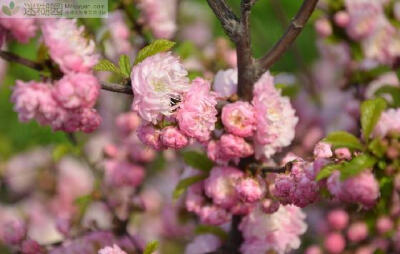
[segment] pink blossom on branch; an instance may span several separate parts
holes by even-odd
[[[253,93],[254,95],[252,102],[255,109],[256,127],[255,140],[256,156],[260,158],[263,157],[269,158],[282,148],[290,145],[295,135],[295,127],[299,119],[295,116],[295,112],[290,103],[289,98],[281,96],[280,92],[274,86],[274,78],[267,71],[255,84]]]
[[[2,27],[7,30],[12,36],[14,38],[19,42],[22,43],[28,43],[31,38],[35,37],[37,29],[37,25],[35,23],[35,19],[31,18],[7,18],[1,17],[0,20],[0,27]],[[1,47],[1,42],[0,45]]]
[[[237,93],[238,79],[238,73],[237,69],[228,69],[226,70],[222,70],[218,71],[214,78],[213,86],[213,90],[217,93],[219,97],[226,98],[228,98],[233,95]]]
[[[222,110],[222,122],[226,130],[231,133],[237,136],[243,137],[247,137],[252,136],[255,129],[255,123],[256,125],[254,110],[252,106],[247,102],[242,102],[237,102],[225,105]]]
[[[132,110],[136,111],[142,119],[156,124],[162,116],[169,116],[173,115],[175,110],[180,106],[184,93],[188,91],[190,87],[188,81],[187,72],[179,61],[180,60],[169,52],[167,53],[160,53],[149,57],[140,63],[134,66],[132,70],[131,77],[132,88],[135,95],[132,106]]]
[[[62,19],[46,19],[41,21],[41,26],[44,42],[49,49],[50,56],[60,67],[64,73],[75,72],[90,72],[93,66],[96,65],[99,59],[99,55],[95,51],[95,43],[91,40],[87,40],[84,36],[84,26],[78,27],[76,19]]]
[[[191,82],[192,84],[189,91],[184,96],[181,104],[176,116],[180,130],[187,136],[194,138],[200,142],[205,142],[209,140],[211,133],[215,128],[215,124],[217,121],[217,112],[216,108],[217,102],[215,93],[210,91],[210,83],[202,78],[197,78]]]

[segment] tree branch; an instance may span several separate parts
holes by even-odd
[[[240,28],[240,23],[239,19],[227,4],[225,0],[207,0],[208,3],[211,8],[219,20],[223,27],[225,32],[229,37],[232,41],[236,43],[239,39],[240,37],[239,32]]]
[[[298,12],[295,17],[291,22],[289,26],[284,34],[281,38],[265,56],[258,60],[258,65],[259,67],[257,73],[258,78],[273,65],[287,50],[290,46],[295,40],[301,32],[314,10],[317,4],[318,0],[304,0],[304,1]]]
[[[101,82],[101,88],[104,90],[113,92],[117,93],[121,93],[126,94],[133,95],[132,87],[129,85],[130,81],[125,84],[119,84],[113,83]]]

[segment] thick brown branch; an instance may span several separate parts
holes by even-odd
[[[44,65],[34,61],[21,57],[13,53],[4,51],[0,51],[0,57],[5,60],[9,62],[15,62],[28,67],[39,71],[44,70]]]
[[[117,84],[113,83],[101,82],[101,86],[103,90],[105,90],[118,93],[128,94],[133,95],[133,92],[131,86],[128,84]]]
[[[259,67],[257,72],[257,76],[260,76],[272,66],[283,54],[290,46],[295,40],[301,32],[314,10],[317,4],[318,0],[304,0],[304,1],[300,9],[292,21],[284,34],[281,38],[265,56],[261,58],[258,62]]]
[[[207,0],[208,3],[211,8],[221,23],[223,27],[225,32],[229,37],[232,41],[236,43],[240,37],[239,32],[239,30],[240,22],[238,18],[224,0]]]

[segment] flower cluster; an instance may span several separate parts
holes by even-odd
[[[1,17],[0,20],[0,46],[2,45],[4,38],[4,36],[8,33],[15,39],[19,42],[22,43],[28,43],[30,39],[34,37],[36,35],[37,27],[35,19],[25,18],[7,18]]]

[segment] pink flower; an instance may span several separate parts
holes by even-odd
[[[90,74],[82,73],[71,73],[66,75],[59,81],[55,85],[53,91],[53,96],[58,102],[61,106],[67,109],[75,109],[85,107],[93,107],[95,104],[100,92],[100,85],[96,77]]]
[[[333,195],[340,200],[344,202],[355,203],[359,203],[367,209],[373,207],[376,203],[376,201],[380,194],[379,189],[379,185],[373,174],[368,170],[366,170],[356,176],[343,181],[340,180],[340,172],[336,171],[328,178],[327,185],[329,192]]]
[[[228,69],[226,70],[222,70],[218,71],[214,79],[213,86],[213,90],[217,93],[219,97],[226,98],[227,98],[237,93],[238,79],[238,74],[237,69]]]
[[[95,109],[91,108],[85,108],[81,111],[80,118],[80,125],[79,129],[82,131],[86,133],[90,133],[96,130],[100,125],[102,121],[101,117],[100,116]]]
[[[35,19],[31,18],[7,18],[1,17],[0,20],[0,26],[4,28],[10,32],[11,34],[18,42],[23,43],[28,43],[31,38],[35,37],[37,29],[37,27],[35,23]]]
[[[203,195],[203,183],[201,182],[190,186],[187,191],[186,195],[185,204],[186,209],[190,212],[195,212],[193,213],[199,214],[204,204],[205,200],[205,199]]]
[[[5,221],[1,226],[0,231],[0,236],[4,243],[11,245],[16,245],[18,244],[25,238],[26,234],[26,225],[22,221],[14,219],[14,220],[9,221]]]
[[[125,186],[129,186],[136,187],[140,185],[144,179],[145,173],[144,169],[140,166],[129,163],[131,162],[125,161],[110,160],[105,162],[106,181],[111,185],[117,187]]]
[[[384,137],[390,133],[391,132],[395,132],[400,133],[400,109],[389,109],[384,112],[381,115],[380,119],[377,124],[374,130],[373,135],[376,137]]]
[[[128,136],[135,131],[136,131],[140,124],[140,119],[137,114],[133,112],[129,112],[129,113],[120,114],[116,119],[115,123],[122,135],[123,136]]]
[[[290,174],[281,174],[276,177],[275,182],[275,187],[272,191],[272,194],[279,199],[282,204],[293,204],[300,207],[304,207],[311,203],[315,202],[319,196],[319,187],[315,179],[315,172],[312,164],[302,161],[294,161]]]
[[[349,25],[350,21],[350,18],[349,14],[345,11],[338,11],[334,16],[334,20],[337,25],[342,28],[343,28]]]
[[[98,254],[126,254],[126,252],[124,252],[124,251],[120,249],[120,247],[114,244],[113,247],[106,247],[100,250],[99,250]]]
[[[305,252],[305,254],[323,254],[322,250],[319,246],[313,245],[309,247],[308,247]]]
[[[168,39],[172,38],[177,29],[175,21],[176,19],[176,7],[177,3],[176,0],[140,0],[139,5],[140,9],[144,12],[146,22],[149,26],[157,38],[163,38]]]
[[[178,121],[180,130],[186,135],[194,138],[201,142],[205,142],[210,139],[210,134],[215,128],[215,124],[217,120],[217,111],[215,107],[217,103],[216,96],[213,92],[210,91],[210,85],[208,81],[200,78],[197,78],[192,81],[192,85],[189,91],[184,96],[183,101],[177,113],[177,121]]]
[[[172,148],[175,149],[180,149],[184,147],[188,144],[188,138],[184,135],[175,127],[167,127],[162,130],[161,137],[162,144],[166,147]]]
[[[132,87],[134,94],[134,100],[132,105],[132,109],[137,112],[144,120],[155,123],[160,120],[161,116],[171,116],[179,106],[184,93],[188,91],[190,87],[188,83],[187,72],[179,61],[180,60],[169,52],[167,53],[160,53],[149,57],[140,63],[134,66],[131,73]]]
[[[222,134],[220,141],[218,142],[220,155],[221,159],[228,160],[236,158],[244,158],[249,156],[253,154],[255,152],[254,151],[251,145],[244,140],[243,138],[239,137],[229,134],[224,134],[223,136]]]
[[[342,159],[350,160],[352,156],[351,151],[347,148],[339,148],[335,150],[335,154],[337,158]]]
[[[108,17],[105,21],[108,29],[110,33],[110,43],[109,47],[106,47],[107,56],[114,59],[118,57],[118,56],[122,54],[126,54],[130,55],[133,51],[133,47],[130,41],[132,34],[127,24],[124,19],[124,15],[122,11],[115,11],[111,13],[110,12]]]
[[[363,222],[358,222],[351,224],[347,232],[347,235],[350,241],[355,242],[359,242],[365,239],[368,235],[368,229],[367,225]]]
[[[243,137],[247,137],[252,136],[255,129],[255,123],[256,125],[255,119],[254,110],[252,106],[247,102],[242,102],[237,102],[225,105],[222,110],[222,122],[226,130],[231,133],[237,136]]]
[[[359,40],[364,38],[372,34],[375,30],[383,13],[382,7],[379,1],[353,0],[346,0],[345,3],[348,13],[350,17],[350,22],[347,28],[347,32],[351,38],[355,40]]]
[[[205,224],[214,225],[221,225],[228,222],[231,218],[231,215],[224,209],[220,207],[213,205],[215,206],[206,206],[202,207],[199,214],[201,222]]]
[[[349,216],[346,211],[339,209],[329,212],[327,218],[328,222],[330,226],[331,227],[336,230],[341,230],[347,227],[349,220]]]
[[[339,233],[331,233],[325,237],[324,245],[325,249],[330,253],[335,254],[343,253],[341,252],[345,249],[346,243],[344,237]]]
[[[235,205],[238,202],[239,198],[235,189],[235,182],[243,176],[243,172],[236,168],[230,167],[214,167],[211,171],[209,177],[205,181],[205,192],[208,197],[212,198],[213,203],[226,209],[228,209]]]
[[[21,248],[21,250],[22,254],[39,254],[44,253],[44,250],[36,241],[32,240],[26,240],[22,243]]]
[[[161,131],[150,124],[144,125],[146,124],[141,124],[143,125],[140,125],[137,131],[138,138],[139,138],[141,142],[155,149],[155,150],[159,150],[163,148],[161,140]]]
[[[235,187],[237,192],[239,196],[244,202],[248,202],[252,203],[260,200],[263,194],[263,191],[258,181],[252,178],[246,177],[248,178],[243,178],[239,180],[239,181]]]
[[[95,44],[93,40],[88,41],[84,36],[84,26],[78,27],[76,19],[44,19],[41,24],[44,42],[49,49],[50,56],[60,67],[64,73],[75,72],[90,72],[93,66],[96,65],[99,59],[99,55],[95,51]]]
[[[203,234],[195,237],[191,243],[187,245],[185,250],[185,254],[202,254],[211,252],[215,251],[221,246],[221,242],[219,238],[213,234]]]
[[[274,79],[267,71],[256,83],[253,91],[254,95],[252,103],[255,109],[255,113],[257,129],[255,137],[256,147],[256,153],[257,157],[264,157],[268,158],[280,149],[289,145],[292,141],[295,135],[295,127],[298,121],[298,120],[288,98],[281,96],[280,91],[276,90],[274,86]]]
[[[299,238],[301,234],[305,233],[307,226],[304,221],[305,215],[299,208],[292,206],[281,206],[277,212],[272,214],[267,214],[259,209],[254,209],[253,212],[243,218],[239,226],[240,229],[244,238],[244,242],[241,247],[242,254],[253,254],[266,253],[269,251],[274,251],[279,254],[287,253],[294,249],[299,248],[301,242]],[[255,251],[254,248],[258,248]]]
[[[331,35],[333,31],[332,30],[332,26],[328,19],[326,18],[319,18],[315,23],[315,29],[317,33],[320,37],[327,37]]]
[[[376,223],[376,227],[378,231],[379,234],[384,234],[388,232],[393,229],[394,225],[394,224],[390,217],[386,216],[382,216],[380,217],[379,217]]]
[[[327,143],[323,142],[318,142],[315,147],[313,152],[315,157],[318,158],[328,158],[332,157],[333,154],[331,149],[331,145]]]

